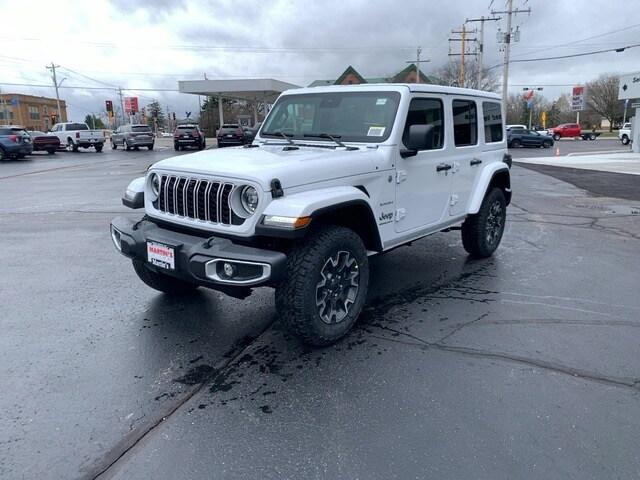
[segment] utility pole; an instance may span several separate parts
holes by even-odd
[[[503,89],[502,94],[503,106],[506,108],[508,89],[509,61],[510,57],[510,47],[513,34],[512,31],[512,16],[521,13],[531,13],[531,7],[525,10],[513,9],[513,0],[507,0],[507,10],[503,11],[490,10],[492,15],[501,14],[507,14],[507,19],[506,32],[504,33],[503,42],[505,44],[504,53],[503,82]]]
[[[416,65],[416,70],[417,76],[416,83],[421,83],[420,72],[420,64],[423,63],[429,63],[430,61],[429,59],[421,60],[420,57],[422,51],[422,47],[417,47],[417,51],[416,60],[410,60],[405,62],[410,64],[413,63],[417,64]]]
[[[467,30],[466,26],[464,23],[461,30],[452,30],[451,33],[455,35],[460,35],[460,38],[450,38],[448,42],[461,42],[461,49],[459,54],[455,54],[449,53],[449,56],[460,56],[461,58],[458,80],[458,86],[464,89],[465,83],[465,56],[477,55],[477,53],[467,51],[466,46],[467,42],[476,42],[478,38],[467,38],[467,34],[476,33],[476,30]]]
[[[61,67],[58,65],[56,65],[52,62],[50,66],[45,67],[52,72],[52,78],[55,90],[56,96],[57,107],[56,118],[57,123],[62,120],[61,115],[61,111],[59,95],[59,85],[57,82],[56,72],[56,68]]]
[[[476,88],[481,89],[482,80],[483,76],[483,63],[484,41],[484,27],[486,21],[496,21],[500,20],[500,17],[482,17],[478,19],[466,19],[465,24],[467,23],[480,22],[480,26],[478,46],[476,59],[477,61],[477,83]]]
[[[122,92],[122,88],[120,87],[119,86],[118,91],[121,106],[122,118],[123,122],[122,123],[123,125],[126,124],[124,105],[123,97]]]

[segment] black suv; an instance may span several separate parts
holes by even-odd
[[[199,150],[203,150],[206,146],[205,136],[198,125],[190,124],[178,125],[174,132],[174,149],[177,151],[189,147],[195,147]]]
[[[21,126],[2,125],[0,128],[0,160],[11,158],[23,158],[27,155],[32,153],[33,149],[33,145],[31,137],[27,132],[25,128]]]
[[[218,149],[227,146],[237,146],[252,142],[252,139],[248,141],[248,136],[243,128],[238,124],[223,124],[217,133],[217,141]]]

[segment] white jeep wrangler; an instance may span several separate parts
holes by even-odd
[[[144,208],[145,214],[138,222],[120,216],[111,222],[111,236],[117,249],[132,260],[135,271],[144,283],[167,294],[178,294],[203,286],[243,299],[256,287],[273,286],[279,316],[289,329],[310,344],[326,345],[344,336],[354,324],[365,303],[369,279],[368,258],[441,230],[461,229],[463,246],[472,256],[489,257],[499,245],[505,228],[506,208],[511,199],[510,172],[499,95],[487,92],[422,84],[399,85],[365,85],[295,89],[281,94],[251,146],[205,151],[163,160],[150,167],[145,177],[132,181],[122,202],[132,208]]]

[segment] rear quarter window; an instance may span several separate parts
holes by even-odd
[[[485,143],[501,142],[503,139],[503,129],[501,107],[499,103],[495,102],[482,102],[485,138]]]

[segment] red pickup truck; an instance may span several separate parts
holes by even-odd
[[[575,123],[568,123],[566,124],[561,124],[556,127],[550,129],[550,133],[556,142],[562,138],[581,138],[584,140],[594,140],[601,134],[597,132],[582,132],[579,124]]]

